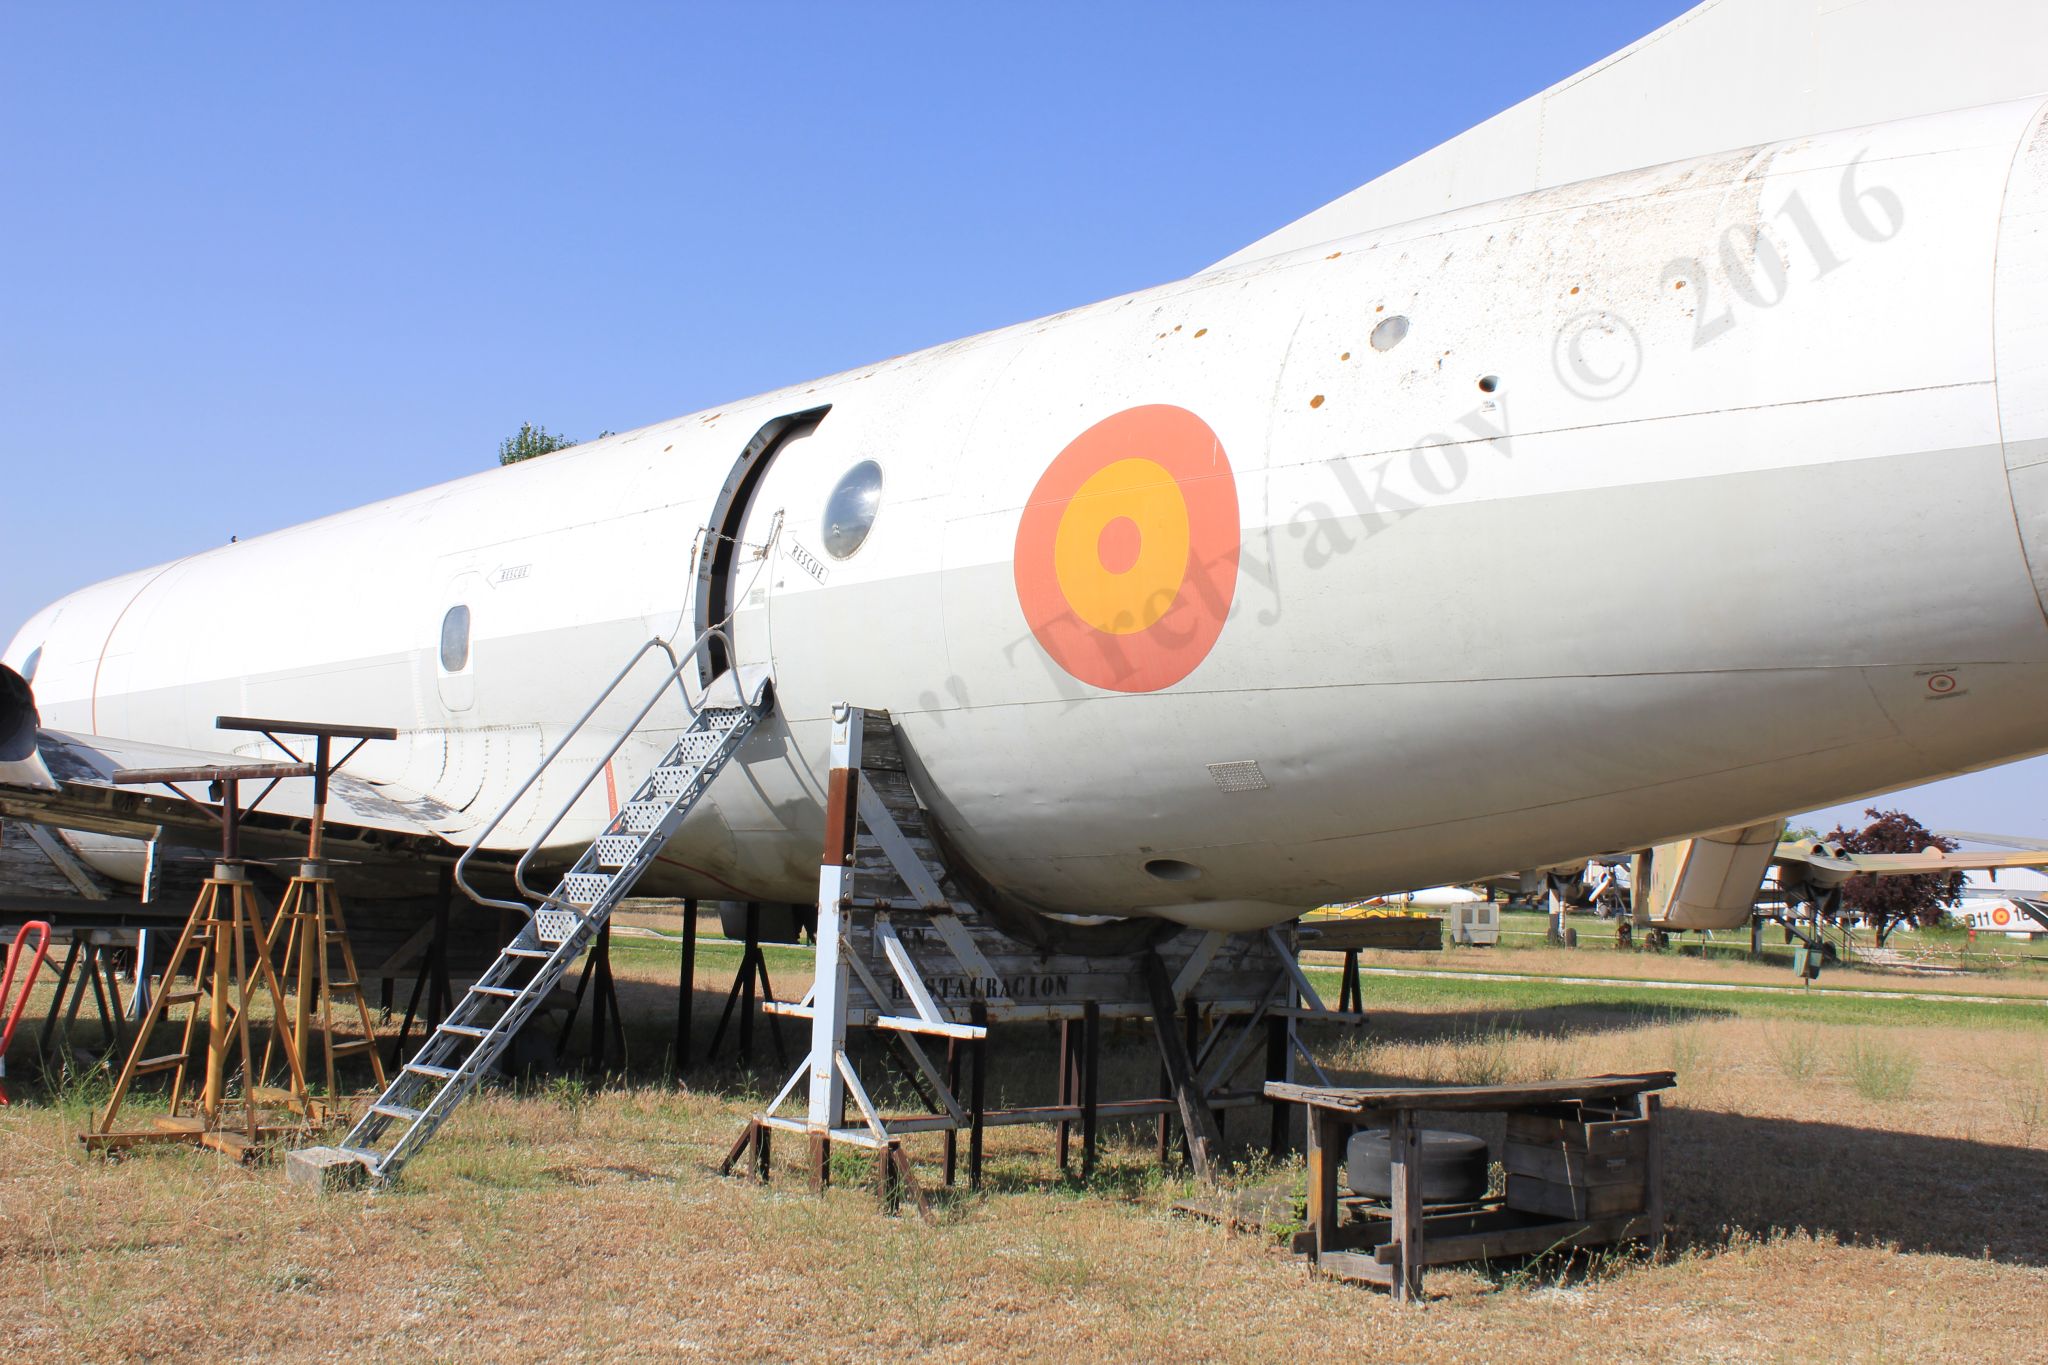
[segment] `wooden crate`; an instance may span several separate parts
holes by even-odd
[[[1507,1175],[1505,1204],[1507,1208],[1559,1218],[1594,1219],[1640,1213],[1647,1208],[1647,1180],[1651,1146],[1651,1121],[1647,1116],[1618,1119],[1550,1113],[1508,1114],[1502,1163]]]

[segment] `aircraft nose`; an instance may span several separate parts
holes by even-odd
[[[31,685],[11,667],[0,665],[0,762],[17,762],[27,758],[36,751],[39,719]]]

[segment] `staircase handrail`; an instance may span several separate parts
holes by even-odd
[[[457,859],[453,875],[455,883],[477,905],[516,911],[531,918],[536,908],[532,903],[485,896],[470,884],[466,875],[469,860],[527,795],[644,658],[657,648],[672,664],[629,725],[623,728],[603,757],[593,765],[575,791],[523,852],[514,867],[514,883],[525,896],[545,904],[555,899],[552,895],[536,892],[525,882],[525,873],[534,856],[663,697],[672,682],[692,721],[711,700],[708,686],[701,703],[692,703],[681,675],[715,638],[725,645],[725,658],[735,659],[731,640],[721,625],[701,631],[691,646],[680,653],[664,638],[656,635],[638,647],[615,675]],[[736,665],[727,668],[739,707],[752,715],[757,709],[745,696]]]

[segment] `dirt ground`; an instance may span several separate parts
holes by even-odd
[[[1996,1027],[1842,1025],[1745,1015],[1741,997],[1714,1011],[1609,1007],[1596,998],[1540,1010],[1501,1008],[1478,981],[1374,1013],[1366,1029],[1321,1031],[1314,1046],[1338,1079],[1478,1081],[1674,1066],[1682,1081],[1668,1103],[1671,1242],[1663,1252],[1431,1273],[1429,1304],[1399,1308],[1379,1292],[1319,1280],[1268,1241],[1174,1215],[1186,1179],[1152,1168],[1150,1131],[1113,1130],[1102,1171],[1087,1186],[1059,1177],[1045,1130],[992,1129],[986,1189],[940,1196],[936,1223],[883,1215],[859,1188],[812,1199],[790,1168],[764,1189],[714,1171],[753,1103],[782,1079],[764,1032],[762,1069],[702,1069],[683,1090],[662,1079],[676,961],[666,944],[637,944],[619,957],[635,1074],[609,1084],[567,1073],[472,1100],[390,1192],[308,1196],[271,1164],[245,1169],[198,1150],[158,1150],[114,1162],[85,1156],[73,1138],[98,1092],[89,1081],[48,1096],[21,1079],[0,1126],[0,1331],[12,1355],[57,1359],[1048,1359],[1257,1361],[1351,1356],[1395,1360],[2016,1360],[2048,1358],[2038,1330],[2048,1265],[2048,1012],[2018,1006]],[[1044,1028],[1020,1027],[1004,1038],[1007,1098],[1046,1097],[1052,1052]],[[708,1037],[732,967],[710,951],[698,975],[698,1048]],[[1142,1034],[1116,1035],[1109,1050],[1124,1066],[1104,1087],[1143,1087],[1152,1065]],[[1251,1160],[1233,1179],[1299,1181],[1299,1166]],[[923,1181],[938,1186],[937,1138],[917,1148]],[[1234,1144],[1263,1134],[1261,1115],[1231,1118]],[[786,957],[775,974],[784,995],[803,988]]]

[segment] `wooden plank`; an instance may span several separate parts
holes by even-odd
[[[1363,1088],[1325,1087],[1270,1081],[1265,1088],[1269,1098],[1351,1113],[1377,1109],[1425,1109],[1442,1112],[1513,1109],[1524,1105],[1603,1096],[1631,1095],[1675,1086],[1675,1072],[1666,1071],[1574,1078],[1496,1086],[1442,1086]]]
[[[1298,928],[1302,949],[1313,951],[1349,951],[1367,949],[1390,951],[1436,951],[1442,948],[1442,918],[1433,916],[1379,916],[1304,922]]]
[[[1426,1242],[1422,1196],[1423,1178],[1419,1121],[1411,1110],[1396,1110],[1390,1128],[1392,1243],[1397,1252],[1393,1290],[1397,1302],[1414,1302],[1422,1298],[1422,1276]]]
[[[890,714],[886,711],[869,709],[864,711],[862,733],[861,767],[865,770],[903,770],[905,764]]]
[[[1339,1186],[1346,1126],[1312,1110],[1307,1122],[1307,1225],[1313,1239],[1313,1250],[1319,1259],[1328,1252],[1335,1250],[1341,1215]]]
[[[312,722],[229,716],[216,716],[216,729],[295,736],[346,738],[394,741],[398,733],[394,728],[321,722]]]
[[[1641,1179],[1629,1183],[1591,1187],[1579,1187],[1512,1173],[1507,1179],[1505,1200],[1509,1208],[1565,1219],[1590,1220],[1625,1214],[1640,1214],[1645,1207],[1646,1187]]]
[[[210,1131],[201,1135],[200,1141],[202,1146],[221,1153],[245,1164],[253,1161],[260,1152],[260,1146],[242,1134],[222,1131]]]
[[[1432,1238],[1425,1251],[1427,1265],[1439,1265],[1536,1255],[1573,1247],[1610,1244],[1643,1236],[1648,1220],[1640,1216],[1621,1216],[1598,1220],[1530,1221],[1518,1226]],[[1374,1256],[1391,1264],[1399,1257],[1399,1248],[1390,1243],[1379,1247]]]
[[[1645,1178],[1645,1161],[1640,1153],[1628,1152],[1595,1157],[1581,1149],[1561,1144],[1542,1146],[1510,1141],[1504,1145],[1501,1161],[1506,1173],[1525,1175],[1556,1183],[1584,1187],[1630,1183],[1641,1184]]]
[[[105,901],[109,896],[96,878],[53,833],[32,822],[17,822],[19,826],[50,862],[77,890],[82,897],[93,901]]]
[[[1661,1117],[1661,1096],[1652,1094],[1643,1096],[1644,1123],[1646,1128],[1644,1163],[1645,1179],[1645,1218],[1648,1225],[1642,1235],[1649,1244],[1653,1254],[1660,1250],[1664,1237],[1665,1208],[1663,1191],[1664,1163],[1663,1137]]]
[[[315,770],[311,764],[251,762],[192,767],[177,767],[138,769],[117,769],[110,780],[116,785],[140,785],[164,783],[223,781],[228,779],[261,780],[312,776]]]
[[[77,1134],[82,1145],[89,1150],[116,1149],[156,1143],[180,1142],[197,1143],[204,1135],[203,1125],[190,1128],[157,1128],[106,1133],[89,1132]]]
[[[1395,1281],[1395,1273],[1392,1268],[1381,1264],[1373,1257],[1355,1252],[1342,1251],[1329,1253],[1317,1259],[1316,1268],[1319,1272],[1341,1279],[1393,1288]]]

